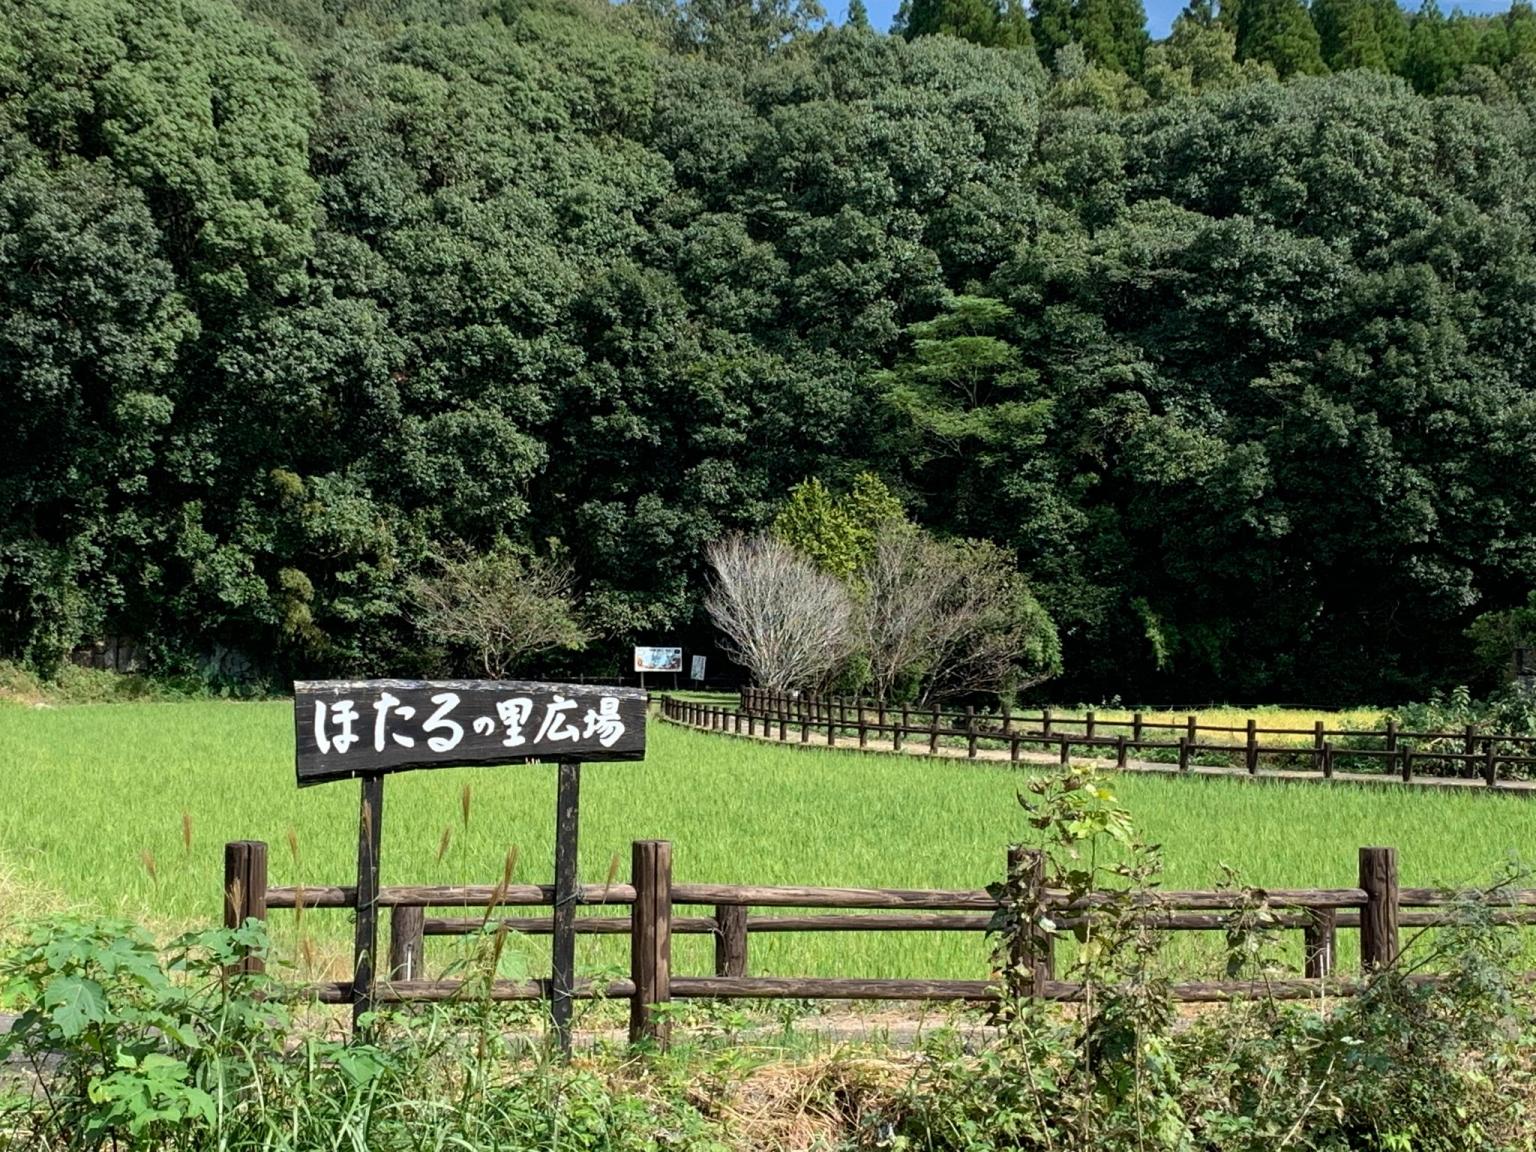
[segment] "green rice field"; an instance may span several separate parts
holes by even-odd
[[[220,912],[223,842],[249,838],[271,843],[272,884],[350,883],[354,868],[357,786],[349,782],[297,790],[293,775],[290,703],[195,702],[34,708],[0,704],[0,756],[8,793],[0,804],[0,926],[61,909],[121,915],[164,929],[214,923]],[[627,879],[630,841],[661,837],[672,841],[676,881],[900,887],[980,887],[1000,877],[1007,843],[1028,838],[1015,793],[1030,768],[767,745],[689,731],[652,719],[646,762],[589,765],[582,776],[582,880],[601,885],[617,857],[619,880]],[[1246,883],[1285,887],[1354,885],[1358,845],[1396,845],[1405,886],[1478,883],[1536,838],[1533,797],[1374,787],[1129,776],[1114,785],[1147,837],[1163,846],[1170,888],[1213,888],[1225,863],[1239,869]],[[490,884],[499,879],[509,847],[516,849],[515,882],[549,882],[552,871],[553,767],[514,767],[423,771],[389,778],[384,811],[384,883]],[[986,942],[979,934],[812,934],[754,935],[750,966],[754,975],[973,977],[987,974]],[[291,912],[272,913],[279,947],[294,957],[301,934],[313,944],[308,975],[337,974],[348,956],[348,913],[312,909],[297,928]],[[579,959],[590,971],[623,963],[624,940],[586,937],[579,942]],[[675,942],[675,972],[708,972],[708,938],[682,937]],[[548,938],[519,938],[514,963],[535,974],[544,968]],[[1185,937],[1170,952],[1179,969],[1194,969],[1212,958]],[[428,966],[450,963],[460,943],[431,941]],[[1341,933],[1342,962],[1352,964],[1353,933]],[[470,790],[468,823],[460,811],[464,787]]]

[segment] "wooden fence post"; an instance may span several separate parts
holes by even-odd
[[[1052,710],[1048,707],[1042,707],[1042,722],[1041,735],[1050,735],[1052,726]]]
[[[632,1043],[648,1040],[665,1047],[669,1039],[670,1024],[664,1013],[656,1013],[656,1006],[670,1002],[671,921],[671,844],[667,840],[633,841],[631,882],[636,891],[631,914],[631,978],[635,988],[631,1006],[629,1035]]]
[[[1064,766],[1069,763],[1070,753],[1070,747],[1067,735],[1064,732],[1060,737],[1060,764]]]
[[[1324,772],[1324,748],[1326,740],[1324,721],[1317,720],[1314,727],[1314,744],[1313,763],[1314,771]]]
[[[1413,780],[1412,769],[1413,749],[1410,744],[1405,744],[1402,749],[1401,760],[1401,779],[1407,784]]]
[[[977,755],[977,733],[975,711],[974,705],[967,705],[966,712],[966,726],[968,741],[968,758],[975,759]]]
[[[1304,975],[1309,978],[1320,979],[1331,975],[1336,953],[1336,910],[1331,908],[1313,908],[1306,911],[1306,924],[1303,930],[1304,938]]]
[[[424,907],[397,905],[391,908],[388,971],[388,979],[392,981],[412,981],[425,979],[424,947]]]
[[[747,907],[740,905],[717,905],[713,911],[716,923],[715,940],[715,975],[722,977],[746,977],[748,968],[748,942]]]
[[[1020,760],[1020,740],[1017,734],[1009,736],[1009,741],[1010,761],[1016,763]]]
[[[1123,732],[1116,735],[1116,762],[1117,768],[1122,769],[1126,768],[1127,764],[1127,738]]]
[[[1133,712],[1132,739],[1133,742],[1139,744],[1143,736],[1143,713],[1139,711]]]
[[[1011,701],[1005,698],[1002,702],[1002,732],[1006,735],[1010,735],[1012,731],[1012,722]]]
[[[1490,737],[1485,744],[1485,751],[1483,771],[1484,780],[1488,787],[1495,787],[1497,783],[1496,776],[1496,765],[1494,751],[1494,740]]]
[[[1359,887],[1366,892],[1366,905],[1360,912],[1361,956],[1362,970],[1368,972],[1391,966],[1398,952],[1398,876],[1395,849],[1388,847],[1362,847],[1359,851]]]
[[[1246,762],[1247,771],[1249,775],[1256,775],[1258,764],[1258,754],[1256,724],[1256,719],[1251,717],[1247,721]]]
[[[900,752],[903,748],[903,740],[910,723],[909,707],[905,702],[901,709],[900,721],[894,732],[893,741],[893,751]]]
[[[1186,736],[1189,744],[1193,749],[1198,743],[1198,733],[1197,716],[1192,714],[1187,716],[1186,731]]]
[[[1054,938],[1032,921],[1026,931],[1019,933],[1011,943],[1009,962],[1015,974],[1011,983],[1016,989],[1019,969],[1028,968],[1030,973],[1029,995],[1037,999],[1044,996],[1046,983],[1054,978]],[[1043,851],[1016,846],[1009,847],[1007,861],[1010,876],[1022,876],[1025,882],[1023,895],[1027,909],[1033,911],[1042,899],[1041,894],[1045,888],[1045,857]]]
[[[1094,739],[1096,725],[1095,712],[1089,709],[1085,714],[1085,740],[1090,742]]]
[[[1389,718],[1386,723],[1385,744],[1385,749],[1389,754],[1387,761],[1389,765],[1392,758],[1390,754],[1395,752],[1397,747],[1397,727],[1396,720]]]
[[[1189,752],[1189,743],[1186,737],[1180,736],[1178,739],[1178,765],[1179,771],[1184,772],[1188,771],[1190,767]]]
[[[1324,740],[1322,756],[1322,771],[1325,779],[1332,779],[1334,774],[1334,759],[1332,742]]]
[[[867,747],[868,737],[868,726],[865,711],[861,702],[858,709],[858,746],[861,750]]]
[[[239,928],[249,919],[266,920],[267,872],[267,843],[259,841],[226,842],[224,857],[224,926],[230,929]],[[254,974],[264,972],[264,961],[258,956],[246,955],[228,969],[229,973]]]

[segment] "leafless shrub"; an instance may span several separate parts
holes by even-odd
[[[758,685],[782,690],[820,685],[847,657],[853,649],[852,602],[843,583],[818,569],[788,545],[769,533],[752,537],[734,535],[710,545],[706,555],[714,571],[705,605],[731,657],[750,671]]]
[[[574,568],[561,557],[528,557],[505,549],[483,554],[440,558],[436,574],[416,577],[410,582],[410,593],[416,607],[416,623],[426,635],[473,659],[487,677],[503,679],[531,656],[554,649],[581,649],[590,637],[580,620]]]
[[[1009,692],[1046,678],[1059,670],[1059,646],[1054,627],[1002,550],[986,542],[942,542],[907,524],[884,532],[861,576],[863,592],[856,617],[859,643],[867,659],[871,690],[882,698],[911,694],[922,702],[968,692]]]

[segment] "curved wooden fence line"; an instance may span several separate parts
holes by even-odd
[[[656,1007],[677,998],[708,998],[927,1001],[987,1001],[1001,994],[995,981],[915,978],[887,979],[749,976],[749,940],[759,932],[988,931],[999,902],[985,890],[933,890],[673,883],[670,841],[635,841],[629,883],[581,886],[578,903],[627,909],[626,914],[576,918],[579,934],[627,934],[632,941],[628,979],[578,983],[573,994],[581,999],[627,999],[632,1039],[667,1040],[668,1017]],[[1400,886],[1395,849],[1369,846],[1358,851],[1358,888],[1146,891],[1132,901],[1145,926],[1161,932],[1230,932],[1261,906],[1265,911],[1264,932],[1301,931],[1303,971],[1275,979],[1185,981],[1172,985],[1173,997],[1188,1003],[1240,998],[1313,999],[1355,994],[1365,982],[1336,975],[1338,930],[1359,931],[1361,977],[1394,965],[1400,954],[1400,928],[1457,924],[1471,906],[1479,918],[1517,924],[1536,924],[1536,890],[1502,890],[1461,894]],[[426,979],[425,940],[432,936],[461,936],[499,930],[538,934],[550,932],[553,917],[498,917],[499,907],[554,907],[552,885],[385,886],[377,901],[391,909],[389,952],[377,981],[369,971],[370,999],[381,1004],[461,1000],[526,1001],[550,999],[549,979],[474,981]],[[225,849],[225,923],[232,928],[277,909],[356,908],[356,889],[348,886],[268,886],[266,843],[241,840]],[[1045,860],[1039,851],[1009,848],[998,865],[1024,880],[1024,901],[1048,912],[1062,931],[1092,920],[1094,909],[1123,899],[1107,892],[1079,898],[1045,885]],[[1028,977],[1016,994],[1072,1002],[1085,994],[1081,984],[1057,980],[1053,936],[1042,933],[1016,944],[1015,963]],[[715,940],[713,975],[673,975],[670,939],[684,934],[711,935]],[[290,988],[289,995],[325,1003],[352,1003],[355,983],[330,981]],[[826,909],[815,915],[751,915],[751,908]],[[479,909],[475,916],[426,916],[429,908]],[[262,959],[248,955],[235,968],[260,972]],[[709,908],[709,915],[676,915],[677,908]]]
[[[1132,721],[1102,721],[1093,716],[1063,719],[1046,710],[1041,714],[988,714],[878,705],[850,698],[802,696],[748,689],[739,708],[728,708],[664,694],[660,708],[664,719],[695,728],[777,742],[970,759],[1070,762],[1075,755],[1128,771],[1288,780],[1339,780],[1364,783],[1403,783],[1440,787],[1484,787],[1513,792],[1536,792],[1536,781],[1512,778],[1510,771],[1536,767],[1536,738],[1482,733],[1471,727],[1460,733],[1407,732],[1391,726],[1382,731],[1329,730],[1320,722],[1311,729],[1260,728],[1253,718],[1243,727],[1200,725],[1192,715],[1184,725],[1153,724],[1136,715]],[[1209,753],[1243,759],[1240,768],[1195,764],[1195,758]],[[1311,745],[1259,743],[1262,735],[1311,735]],[[1245,733],[1243,743],[1201,742],[1200,732]],[[1465,776],[1425,775],[1424,767],[1454,764]],[[1131,760],[1133,750],[1169,753],[1168,761]],[[1175,740],[1155,739],[1146,732],[1174,728],[1182,734]],[[1380,762],[1381,772],[1349,770],[1351,762]],[[1381,741],[1381,748],[1337,744],[1334,739]],[[1424,744],[1452,739],[1461,743],[1462,752]],[[1288,766],[1261,771],[1262,760],[1280,759]],[[1082,732],[1062,730],[1064,725],[1079,727]]]

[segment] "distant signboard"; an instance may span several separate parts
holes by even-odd
[[[701,655],[695,655],[691,657],[691,679],[696,682],[700,682],[705,681],[706,657]]]
[[[678,647],[634,647],[634,671],[641,673],[681,672],[682,668],[682,649]]]
[[[418,768],[523,763],[572,759],[584,761],[642,759],[645,745],[645,694],[635,689],[512,681],[426,681],[382,680],[297,682],[295,686],[296,773],[299,786]]]

